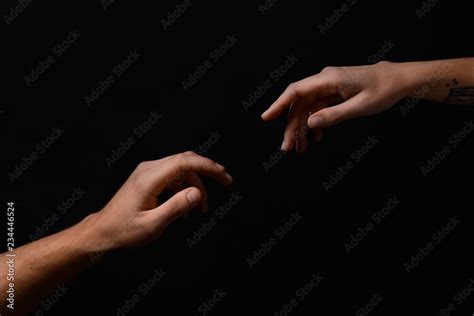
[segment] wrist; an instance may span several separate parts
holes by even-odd
[[[390,84],[393,85],[394,93],[397,99],[402,99],[408,97],[412,95],[419,89],[421,89],[424,83],[419,75],[419,71],[416,71],[417,66],[412,63],[402,63],[382,61],[378,63],[379,67],[383,67],[383,80],[389,80]]]
[[[422,76],[420,70],[420,63],[413,63],[399,63],[400,83],[403,91],[404,97],[409,97],[414,95],[418,90],[423,89],[423,85],[425,84],[426,77]]]
[[[92,213],[74,227],[80,250],[85,257],[86,255],[92,264],[98,261],[104,256],[114,249],[114,244],[107,235],[100,227],[100,224],[98,220],[100,217],[100,213]]]
[[[452,66],[449,60],[447,61],[436,61],[414,62],[398,63],[397,72],[399,73],[400,83],[405,98],[415,95],[424,99],[437,94],[438,88],[445,80],[450,73]]]

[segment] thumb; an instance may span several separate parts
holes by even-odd
[[[179,217],[185,214],[191,210],[195,207],[200,204],[202,198],[202,194],[198,188],[194,187],[190,187],[183,190],[177,193],[160,206],[153,210],[161,223],[163,220],[167,225]]]
[[[358,116],[358,113],[362,111],[362,106],[364,99],[361,93],[355,96],[342,103],[337,105],[324,108],[312,114],[308,119],[307,123],[310,128],[326,128],[337,124],[345,120]]]

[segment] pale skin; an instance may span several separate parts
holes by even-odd
[[[142,246],[159,237],[171,222],[197,207],[206,212],[208,208],[206,191],[199,175],[209,176],[223,185],[230,185],[233,179],[220,164],[191,152],[187,152],[157,160],[140,163],[127,180],[106,206],[100,211],[90,215],[76,225],[59,233],[44,238],[16,249],[15,276],[15,310],[6,308],[5,291],[7,285],[6,254],[0,255],[1,269],[0,274],[1,302],[1,315],[25,315],[34,310],[43,297],[55,289],[58,284],[70,280],[74,275],[92,265],[103,256],[114,250]],[[158,203],[157,198],[166,189],[178,192],[166,201]]]
[[[474,58],[459,59],[419,62],[395,63],[383,61],[373,65],[349,67],[327,67],[317,74],[290,84],[280,96],[262,115],[264,122],[274,119],[288,109],[288,122],[283,136],[282,151],[289,151],[294,149],[301,154],[308,147],[307,132],[311,131],[316,141],[320,141],[322,136],[322,130],[349,119],[376,114],[385,111],[405,97],[416,96],[426,100],[456,104],[474,105]]]

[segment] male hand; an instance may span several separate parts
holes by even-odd
[[[224,167],[207,158],[202,157],[192,152],[186,152],[153,161],[141,162],[111,200],[100,212],[93,214],[94,218],[88,220],[93,222],[92,228],[97,239],[96,251],[100,252],[120,248],[125,248],[143,245],[157,238],[174,219],[182,216],[195,207],[200,206],[201,210],[207,211],[207,195],[199,174],[211,177],[222,184],[227,185],[232,182],[232,177],[226,172]],[[178,193],[160,204],[156,198],[167,188]]]

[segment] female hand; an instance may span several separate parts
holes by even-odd
[[[287,152],[295,147],[297,152],[304,152],[307,146],[307,131],[311,128],[316,141],[320,141],[322,134],[322,129],[329,127],[348,119],[363,116],[379,113],[389,108],[405,96],[407,89],[396,63],[386,62],[380,62],[374,65],[350,67],[327,67],[318,74],[290,84],[280,97],[262,114],[262,119],[266,121],[276,118],[287,108],[289,108],[288,122],[284,134],[284,138],[281,149]]]

